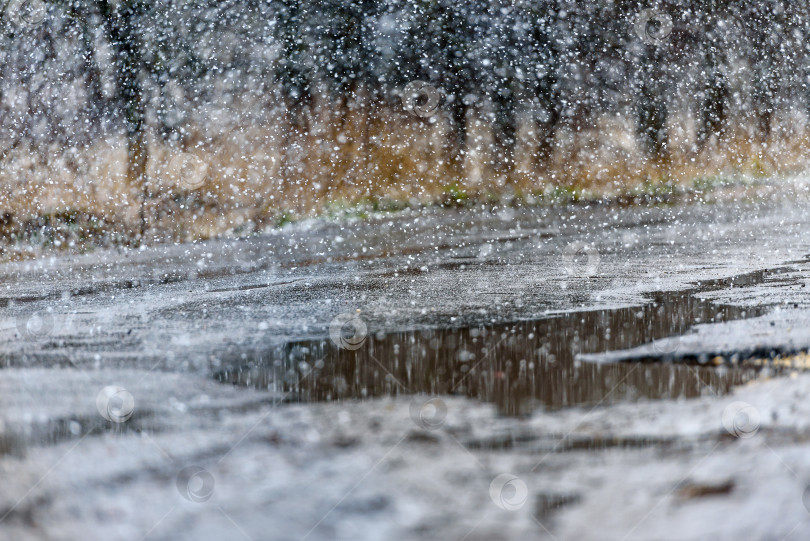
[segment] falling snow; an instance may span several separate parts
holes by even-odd
[[[8,0],[0,5],[0,406],[0,540],[293,539],[806,539],[810,533],[810,463],[807,450],[810,332],[809,163],[810,137],[810,7],[800,2],[576,2],[569,0],[67,0]]]

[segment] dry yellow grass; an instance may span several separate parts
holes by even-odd
[[[612,117],[600,118],[593,128],[567,137],[563,130],[550,163],[540,166],[531,158],[535,144],[530,123],[520,123],[514,168],[505,172],[491,166],[492,133],[484,123],[473,121],[468,134],[469,150],[462,163],[453,163],[450,124],[440,116],[427,120],[411,117],[397,110],[336,107],[322,99],[305,116],[306,129],[291,126],[288,115],[247,126],[200,127],[177,148],[151,137],[148,168],[149,196],[145,203],[150,239],[183,241],[256,231],[294,219],[352,207],[358,204],[431,204],[458,197],[471,201],[507,196],[528,198],[557,193],[614,197],[667,183],[686,186],[701,178],[723,175],[765,176],[805,169],[809,140],[806,133],[784,121],[766,147],[756,143],[742,130],[736,130],[695,156],[690,131],[673,124],[670,157],[665,163],[644,158],[628,122]],[[82,234],[74,235],[73,244],[79,244],[94,236],[125,242],[135,238],[140,227],[141,187],[126,184],[126,154],[124,138],[110,138],[79,149],[19,147],[5,155],[0,165],[0,204],[3,211],[2,231],[6,237],[28,236],[44,223],[54,228],[60,220],[92,222]],[[191,157],[203,172],[198,183],[189,183],[173,164],[178,156]]]

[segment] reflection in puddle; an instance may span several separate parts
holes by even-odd
[[[293,400],[333,400],[362,398],[391,394],[410,394],[461,395],[495,403],[504,414],[523,415],[536,407],[557,408],[578,405],[593,405],[626,400],[689,397],[728,392],[730,388],[757,377],[755,367],[730,368],[666,362],[598,365],[575,360],[576,354],[629,348],[658,339],[685,333],[695,324],[754,317],[765,312],[764,308],[751,310],[717,305],[695,298],[694,291],[655,294],[652,304],[641,307],[575,312],[527,322],[469,328],[370,334],[356,350],[341,349],[332,340],[293,342],[271,351],[241,352],[238,362],[225,362],[230,368],[216,375],[220,381],[288,393]],[[735,286],[764,280],[763,272],[736,278]],[[677,355],[677,340],[666,342],[672,350],[659,352],[665,357]],[[703,284],[702,291],[729,286],[729,281]]]

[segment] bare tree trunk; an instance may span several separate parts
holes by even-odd
[[[104,0],[101,5],[111,45],[114,51],[117,71],[118,97],[122,103],[127,141],[127,183],[130,190],[140,190],[141,199],[139,212],[140,226],[139,241],[143,240],[147,226],[145,205],[149,194],[146,168],[148,157],[148,146],[146,138],[145,109],[141,79],[141,72],[143,68],[142,46],[138,30],[139,18],[144,8],[142,0],[125,0],[114,5],[108,0]]]
[[[702,150],[712,136],[722,137],[726,130],[730,92],[727,79],[723,73],[721,67],[724,60],[721,55],[713,46],[709,46],[706,51],[703,67],[703,86],[701,98],[698,132],[698,149]]]
[[[127,151],[128,157],[127,178],[127,182],[130,187],[141,187],[141,199],[139,212],[140,228],[140,235],[142,241],[147,228],[146,213],[146,201],[149,195],[148,182],[146,171],[148,156],[148,145],[146,138],[145,130],[141,127],[133,132],[128,131],[127,138]]]

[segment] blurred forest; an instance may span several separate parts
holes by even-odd
[[[534,0],[96,0],[11,0],[4,6],[0,38],[0,229],[6,239],[77,246],[89,241],[189,240],[225,234],[247,234],[309,215],[436,204],[457,205],[491,201],[526,203],[646,193],[668,185],[691,186],[730,176],[754,177],[796,171],[806,166],[810,63],[808,56],[809,4],[782,0],[669,2]]]

